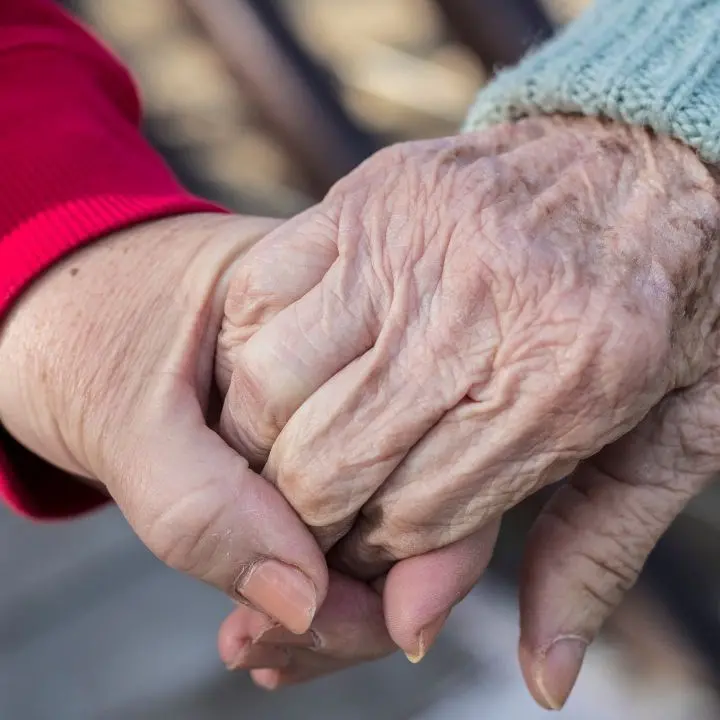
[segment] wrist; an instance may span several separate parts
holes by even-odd
[[[671,135],[697,150],[708,162],[720,161],[720,137],[716,120],[720,112],[720,99],[716,89],[720,80],[720,47],[716,41],[720,20],[720,5],[702,0],[597,0],[576,20],[554,38],[527,56],[515,67],[503,72],[478,95],[465,123],[466,130],[475,130],[529,116],[563,113],[608,118],[654,129],[657,133]]]

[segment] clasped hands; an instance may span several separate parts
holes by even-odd
[[[383,150],[336,185],[323,202],[288,222],[195,216],[152,223],[76,254],[28,291],[0,334],[0,360],[17,366],[17,380],[0,386],[2,422],[17,438],[55,464],[104,484],[143,541],[166,563],[215,585],[242,602],[220,629],[220,652],[228,666],[251,669],[256,682],[267,687],[305,680],[400,648],[414,660],[426,653],[453,607],[481,576],[489,561],[502,514],[532,492],[564,479],[528,537],[521,588],[520,662],[530,691],[546,708],[562,707],[578,674],[587,645],[636,578],[651,548],[686,503],[720,472],[718,354],[720,193],[713,173],[687,147],[643,130],[584,118],[547,117],[442,140],[408,143]],[[124,278],[139,288],[119,313]]]

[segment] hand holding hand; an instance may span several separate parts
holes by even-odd
[[[588,119],[541,118],[452,139],[403,145],[381,152],[338,184],[322,203],[258,243],[231,282],[223,335],[234,346],[232,378],[223,414],[222,432],[290,501],[337,566],[368,580],[380,576],[397,560],[445,548],[449,553],[534,490],[572,474],[537,523],[528,550],[522,594],[521,660],[532,691],[544,704],[561,705],[574,680],[586,645],[636,577],[650,549],[684,504],[720,470],[717,329],[720,314],[717,233],[720,223],[719,192],[713,175],[687,147],[642,130]]]

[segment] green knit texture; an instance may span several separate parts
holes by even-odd
[[[527,56],[518,66],[500,73],[479,95],[466,120],[465,130],[469,131],[533,115],[556,113],[570,113],[598,116],[650,127],[657,132],[673,136],[695,148],[707,162],[720,163],[720,0],[598,0],[555,38]]]

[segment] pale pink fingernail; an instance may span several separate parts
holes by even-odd
[[[296,568],[275,560],[265,560],[253,565],[240,579],[236,587],[236,592],[246,599],[252,605],[280,623],[294,634],[302,634],[308,631],[316,611],[317,597],[314,585],[303,573]]]
[[[577,680],[588,645],[587,641],[578,636],[565,636],[557,638],[548,649],[538,664],[535,676],[536,685],[544,700],[546,708],[552,710],[559,710],[563,708]]]
[[[280,679],[280,675],[278,671],[270,669],[261,669],[257,670],[254,670],[251,674],[253,681],[259,686],[267,690],[275,690],[279,685]]]

